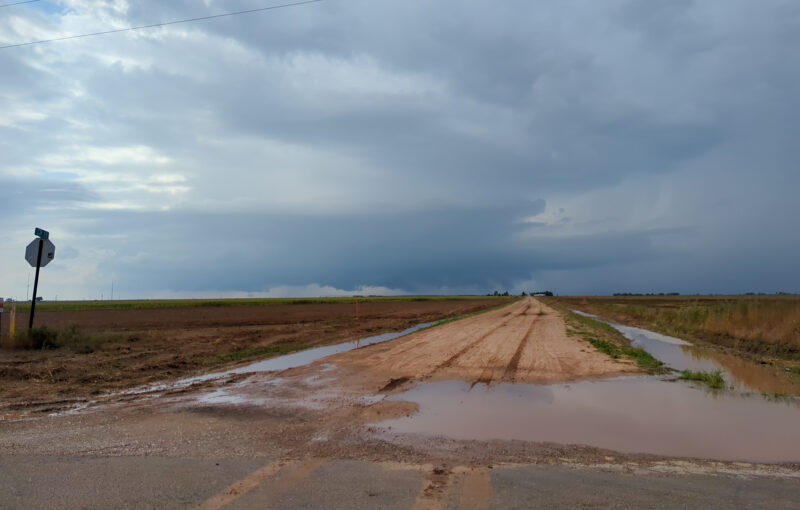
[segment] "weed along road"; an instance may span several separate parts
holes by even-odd
[[[774,400],[732,389],[712,390],[686,380],[608,326],[548,305],[551,301],[522,298],[392,339],[380,337],[358,344],[355,338],[335,351],[308,351],[260,364],[238,365],[209,375],[103,393],[72,407],[56,405],[53,415],[17,415],[0,422],[0,508],[296,508],[399,509],[578,508],[797,508],[800,497],[800,450],[796,441],[800,423],[800,407],[793,398]]]

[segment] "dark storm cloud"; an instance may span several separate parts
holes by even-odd
[[[38,177],[24,178],[11,178],[0,176],[0,188],[3,197],[2,206],[4,215],[14,218],[23,212],[28,212],[42,207],[64,209],[77,206],[83,203],[96,201],[97,197],[85,187],[77,183],[66,181],[60,181],[50,176],[43,175]]]
[[[316,4],[147,31],[0,51],[4,79],[0,91],[0,198],[20,233],[33,221],[48,221],[78,257],[66,260],[61,295],[85,293],[111,278],[128,281],[138,292],[263,291],[275,286],[317,284],[346,289],[369,285],[416,291],[549,287],[566,292],[800,290],[793,260],[800,257],[800,240],[791,234],[800,206],[795,198],[800,158],[795,126],[800,105],[800,14],[795,1],[586,0],[555,3],[466,1],[455,4],[354,0]],[[93,2],[59,1],[60,10],[21,9],[0,19],[0,29],[10,41],[46,37],[25,26],[55,34],[87,32],[264,6],[262,2]],[[16,246],[3,259],[16,260]]]
[[[343,289],[373,281],[392,288],[427,288],[512,285],[519,274],[558,268],[594,268],[652,258],[654,254],[649,239],[659,232],[633,232],[586,236],[565,240],[542,238],[533,245],[507,246],[508,211],[491,211],[456,211],[371,217],[326,216],[316,217],[269,215],[144,214],[110,213],[97,218],[87,227],[87,233],[120,230],[130,233],[123,239],[96,239],[96,243],[119,254],[113,265],[118,272],[127,275],[127,287],[141,289],[164,288],[176,291],[201,291],[234,288],[245,291],[264,291],[279,285],[302,285],[318,280]],[[150,242],[143,246],[139,241],[146,237]]]

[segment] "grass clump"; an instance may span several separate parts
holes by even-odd
[[[594,347],[614,359],[625,357],[633,361],[641,368],[652,374],[664,372],[664,364],[643,349],[631,347],[629,340],[613,327],[603,322],[572,312],[563,310],[565,314],[566,321],[570,328],[566,333],[571,336],[578,335],[587,341]]]
[[[709,372],[685,370],[681,374],[681,379],[701,382],[705,384],[710,388],[715,389],[721,389],[725,387],[725,382],[721,370],[717,370]]]
[[[617,359],[620,357],[622,349],[618,346],[609,342],[589,337],[586,338],[586,340],[590,343],[598,350],[606,354],[615,359]]]
[[[41,350],[55,348],[58,346],[57,342],[58,332],[43,326],[43,327],[32,328],[24,332],[21,332],[14,337],[14,342],[13,347],[24,350]]]
[[[651,372],[663,371],[664,363],[650,355],[647,351],[641,348],[627,348],[624,353],[627,356],[631,358],[636,362],[638,366]]]
[[[567,330],[567,334],[571,336],[578,335],[588,342],[594,347],[614,359],[625,357],[633,361],[641,368],[651,373],[659,373],[664,371],[664,364],[643,349],[631,347],[629,340],[613,327],[603,322],[572,312],[562,310],[565,314],[566,323],[572,328]]]
[[[608,355],[614,359],[618,359],[622,356],[630,358],[640,367],[651,372],[656,371],[663,367],[663,363],[648,353],[645,349],[622,346],[602,340],[589,337],[583,337],[598,350]]]
[[[89,332],[82,330],[78,325],[74,324],[65,328],[59,329],[54,329],[44,326],[32,328],[24,332],[18,333],[14,338],[12,348],[24,350],[42,350],[62,348],[67,348],[77,353],[87,354],[96,351],[102,345],[106,343],[119,340],[122,335],[109,333]]]

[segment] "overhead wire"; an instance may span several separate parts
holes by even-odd
[[[81,34],[15,44],[0,46],[0,50],[5,49],[61,41],[131,31],[143,29],[160,27],[178,24],[240,15],[284,8],[320,2],[324,0],[305,0],[303,1],[257,8],[206,16],[183,19],[138,26]],[[28,0],[28,2],[33,1],[40,1],[38,0]]]
[[[0,4],[0,8],[7,7],[9,7],[24,4],[33,3],[41,1],[42,0],[25,0],[23,1],[14,2],[12,3]]]

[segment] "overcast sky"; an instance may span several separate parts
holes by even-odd
[[[0,50],[0,296],[24,299],[33,271],[22,257],[37,225],[50,231],[57,257],[42,273],[39,294],[48,299],[109,298],[113,280],[116,298],[377,293],[477,293],[550,289],[560,294],[630,292],[718,293],[800,291],[800,120],[800,3],[796,0],[661,0],[463,1],[327,0],[317,3],[185,24]],[[275,5],[265,0],[57,0],[0,8],[0,46]]]

